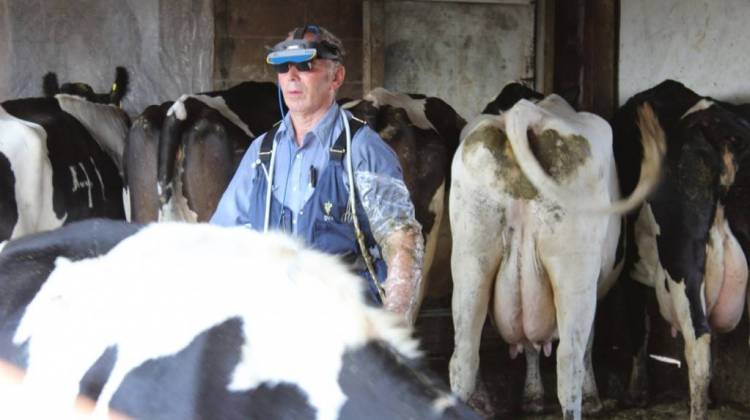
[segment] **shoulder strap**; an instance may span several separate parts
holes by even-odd
[[[270,162],[273,148],[273,144],[274,138],[278,130],[280,124],[277,123],[267,132],[262,141],[259,153],[259,158],[261,162],[266,168],[266,170],[269,170]]]
[[[342,129],[341,133],[329,151],[329,160],[335,160],[341,162],[347,151],[346,148],[346,130]],[[355,117],[349,119],[350,130],[352,138],[353,138],[360,128],[366,125],[366,122]]]

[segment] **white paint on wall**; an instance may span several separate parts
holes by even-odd
[[[462,117],[469,120],[479,114],[486,104],[496,97],[507,83],[527,78],[533,85],[534,69],[534,7],[530,5],[519,5],[453,2],[387,1],[385,5],[385,87],[390,90],[407,93],[420,93],[441,98],[453,106]]]
[[[744,53],[750,34],[750,3],[746,0],[621,0],[619,71],[619,103],[622,104],[635,94],[653,86],[668,78],[678,80],[699,94],[733,102],[750,102],[750,56]]]
[[[56,72],[60,83],[71,82],[89,83],[96,92],[108,92],[114,80],[116,65],[125,66],[130,75],[130,89],[123,101],[123,107],[129,115],[137,115],[148,105],[175,98],[181,94],[211,90],[213,71],[214,22],[213,2],[209,0],[87,0],[65,1],[23,0],[0,0],[0,100],[42,95],[42,77],[49,71]]]

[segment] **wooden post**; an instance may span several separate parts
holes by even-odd
[[[554,82],[554,70],[555,22],[555,0],[538,0],[536,4],[535,33],[535,90],[546,95],[553,92]]]
[[[605,118],[609,118],[613,115],[617,102],[617,50],[619,46],[619,0],[567,0],[564,7],[558,6],[555,12],[554,91],[565,95],[567,99],[576,97],[572,104],[575,108],[595,113]]]
[[[617,52],[619,45],[619,0],[586,0],[584,22],[583,52],[584,52],[582,102],[583,109],[593,112],[607,119],[611,119],[617,104]]]
[[[370,92],[373,88],[383,86],[384,82],[385,68],[385,0],[363,0],[363,94]]]

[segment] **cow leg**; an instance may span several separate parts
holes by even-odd
[[[690,388],[690,420],[698,420],[707,419],[708,393],[710,378],[710,350],[711,336],[710,332],[703,332],[696,336],[695,325],[691,316],[691,312],[699,313],[702,318],[700,323],[705,325],[707,330],[707,322],[699,293],[692,292],[686,288],[686,281],[678,283],[668,278],[670,295],[685,343],[685,355],[688,368]]]
[[[475,257],[454,251],[451,264],[454,282],[452,301],[452,309],[454,328],[454,340],[455,346],[449,367],[451,388],[462,400],[468,400],[474,390],[479,363],[479,349],[482,329],[487,315],[490,291],[496,268],[495,263],[490,266],[485,263],[486,259],[479,255]]]
[[[594,338],[594,329],[592,324],[591,332],[589,336],[584,357],[584,366],[585,368],[583,386],[583,404],[582,409],[584,414],[588,415],[592,415],[600,413],[603,407],[599,397],[592,362],[592,350]]]
[[[501,259],[501,241],[497,239],[501,229],[500,216],[502,209],[492,208],[476,198],[482,195],[464,194],[459,185],[453,186],[450,203],[451,212],[450,216],[453,235],[453,248],[451,258],[451,269],[453,281],[452,312],[454,327],[454,349],[449,366],[449,373],[451,389],[460,398],[465,401],[470,398],[475,389],[479,360],[479,349],[482,329],[487,316],[490,293]]]
[[[560,340],[557,350],[557,391],[564,419],[581,419],[582,391],[584,379],[584,356],[593,325],[596,303],[599,266],[594,259],[587,257],[582,258],[574,264],[570,264],[570,256],[546,258],[544,263],[555,291],[556,314]]]
[[[544,392],[539,365],[540,353],[533,345],[525,344],[524,349],[526,360],[526,374],[523,398],[522,403],[522,410],[524,413],[537,414],[544,412]]]
[[[705,334],[698,338],[692,337],[685,339],[685,354],[689,370],[690,391],[691,403],[691,412],[690,416],[691,420],[702,419],[707,419],[708,395],[708,388],[710,381],[710,343],[711,339],[710,334]]]
[[[632,365],[626,398],[626,404],[643,408],[648,402],[648,388],[647,355],[648,339],[650,328],[650,319],[646,309],[648,288],[627,276],[623,283],[624,290],[626,297],[626,316],[632,350]]]

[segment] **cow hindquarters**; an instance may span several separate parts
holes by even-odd
[[[198,222],[205,222],[210,219],[216,207],[234,172],[234,145],[221,122],[220,117],[216,111],[209,111],[204,114],[203,119],[199,120],[191,130],[185,134],[184,144],[185,150],[183,181],[183,193],[186,199],[189,210],[195,213]]]
[[[156,121],[158,125],[149,119],[149,114],[144,114],[135,120],[129,131],[125,151],[125,175],[127,182],[127,188],[129,200],[124,201],[126,207],[129,206],[130,220],[135,222],[146,223],[158,220],[159,200],[157,189],[157,166],[158,148],[161,120]]]

